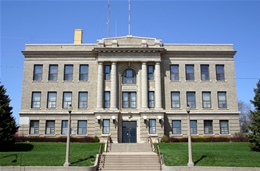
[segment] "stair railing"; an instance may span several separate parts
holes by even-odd
[[[100,169],[101,158],[103,153],[103,148],[101,147],[103,147],[101,143],[100,145],[98,157],[97,168],[97,170],[101,170]]]
[[[107,137],[106,146],[106,152],[112,151],[111,150],[111,137],[109,136]],[[108,151],[108,149],[109,149],[109,150]]]
[[[150,145],[153,152],[154,150],[154,146],[151,136],[148,137],[148,142],[150,142]]]
[[[156,147],[157,151],[156,149],[158,158],[160,165],[160,170],[162,170],[163,159],[160,151],[159,144],[157,144]]]

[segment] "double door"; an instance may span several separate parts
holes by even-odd
[[[123,121],[122,124],[122,142],[125,143],[135,143],[137,142],[136,131],[137,125],[136,121]]]

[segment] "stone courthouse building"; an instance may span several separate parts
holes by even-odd
[[[92,44],[82,44],[82,30],[76,29],[74,33],[74,44],[34,44],[26,45],[23,52],[24,58],[24,70],[21,107],[20,113],[20,125],[19,134],[25,136],[66,136],[68,124],[68,107],[72,105],[71,120],[71,136],[97,136],[103,141],[110,135],[113,142],[117,143],[146,143],[149,135],[156,141],[164,135],[178,137],[187,137],[187,104],[191,107],[190,117],[191,131],[192,136],[232,136],[239,131],[238,109],[234,68],[234,56],[236,52],[231,44],[163,44],[161,40],[154,38],[138,37],[130,35],[119,37],[105,38]]]

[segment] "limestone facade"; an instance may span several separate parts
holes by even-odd
[[[146,142],[149,135],[153,137],[154,142],[160,139],[163,135],[178,137],[187,137],[187,116],[186,107],[189,103],[191,107],[190,117],[192,121],[192,136],[232,136],[239,131],[239,126],[234,63],[234,56],[236,52],[231,44],[163,44],[161,40],[128,35],[123,37],[105,38],[94,44],[81,44],[82,40],[78,36],[75,44],[31,44],[26,46],[24,52],[24,70],[20,119],[20,125],[19,134],[26,136],[66,136],[66,122],[68,118],[68,104],[73,107],[71,115],[71,136],[98,136],[102,141],[110,134],[113,142],[136,142],[140,143]],[[83,34],[75,32],[75,36]]]

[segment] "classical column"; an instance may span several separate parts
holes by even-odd
[[[161,91],[161,75],[160,62],[156,62],[155,67],[155,108],[160,109],[162,108],[162,104]]]
[[[103,92],[104,94],[103,89],[103,62],[98,62],[98,71],[97,86],[97,110],[103,109]]]
[[[117,79],[116,75],[117,76],[116,72],[117,68],[117,63],[115,62],[113,62],[111,68],[111,99],[110,97],[111,101],[110,109],[113,110],[117,109],[117,97],[116,99],[117,95]]]
[[[144,62],[142,64],[142,109],[147,109],[148,107],[148,90],[147,79],[148,81],[147,74],[147,64],[148,63]]]

